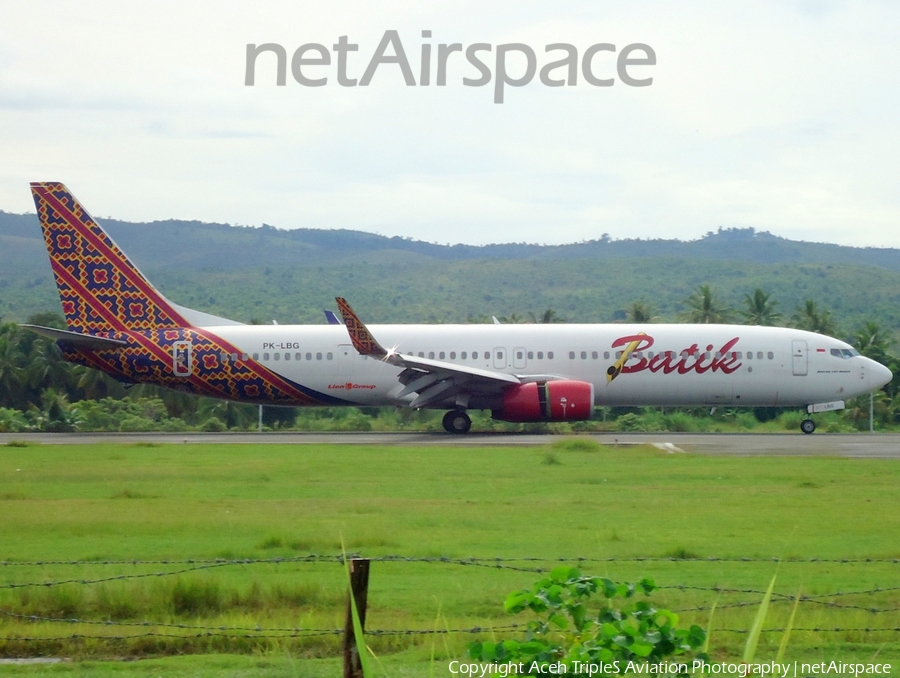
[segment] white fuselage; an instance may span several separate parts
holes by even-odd
[[[369,329],[385,349],[461,366],[515,375],[525,382],[558,378],[592,382],[596,405],[666,405],[799,406],[841,400],[864,394],[886,384],[892,376],[887,368],[854,352],[849,344],[829,337],[796,329],[731,325],[510,324],[504,325],[369,325]],[[401,369],[374,358],[360,356],[352,345],[344,325],[306,326],[223,326],[206,328],[281,376],[316,391],[355,404],[372,406],[406,404],[415,396],[395,397],[403,389],[397,378]],[[619,375],[611,380],[606,375],[628,343],[640,335],[638,342]]]

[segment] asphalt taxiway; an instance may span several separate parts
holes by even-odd
[[[565,436],[521,434],[472,434],[457,436],[444,433],[294,433],[30,433],[26,434],[0,433],[0,446],[19,439],[34,444],[80,444],[91,445],[115,443],[200,444],[279,444],[312,445],[339,444],[350,445],[479,446],[535,446],[550,445]],[[668,433],[603,433],[584,436],[604,445],[625,447],[642,444],[653,445],[665,452],[741,456],[836,456],[858,458],[900,458],[900,434],[886,433],[832,434],[690,434]]]

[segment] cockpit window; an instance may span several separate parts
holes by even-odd
[[[858,351],[854,349],[840,349],[834,348],[830,350],[832,356],[844,359],[848,359],[860,355]]]

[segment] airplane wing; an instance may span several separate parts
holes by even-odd
[[[398,378],[403,387],[391,396],[399,400],[413,394],[418,394],[409,404],[412,408],[425,407],[436,402],[452,401],[461,406],[467,406],[469,397],[473,395],[488,397],[498,395],[511,386],[523,383],[523,379],[504,373],[470,367],[388,351],[382,347],[344,299],[335,298],[354,347],[361,355],[373,357],[403,369]],[[534,381],[532,377],[524,381]]]
[[[20,327],[36,333],[54,340],[61,340],[78,347],[95,350],[108,349],[116,349],[128,346],[128,342],[120,340],[86,334],[53,328],[44,327],[30,324],[21,324]]]

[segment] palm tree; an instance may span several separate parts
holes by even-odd
[[[564,323],[566,320],[558,316],[553,308],[547,308],[540,316],[536,316],[533,312],[528,312],[532,322],[544,324],[559,323]]]
[[[797,307],[792,317],[792,322],[795,328],[814,332],[825,335],[832,336],[836,333],[836,327],[829,311],[824,309],[820,309],[814,300],[808,298],[802,306]]]
[[[852,343],[857,350],[863,355],[883,364],[887,364],[890,359],[887,352],[891,346],[895,343],[894,339],[875,322],[871,321],[866,321],[863,326],[854,334]]]
[[[25,370],[23,366],[24,356],[19,345],[18,329],[13,324],[0,325],[0,406],[9,406],[22,400],[22,390],[24,386]]]
[[[28,358],[28,380],[32,388],[42,389],[49,387],[68,393],[72,381],[73,366],[63,358],[61,352],[55,342],[50,341],[42,337],[39,337],[32,343]]]
[[[747,311],[738,311],[744,319],[744,324],[748,325],[769,326],[776,326],[781,319],[781,314],[775,310],[778,302],[770,299],[770,295],[766,293],[760,288],[756,288],[753,295],[745,295],[744,301]]]
[[[652,323],[658,320],[659,317],[655,314],[653,307],[642,297],[640,300],[633,302],[628,310],[626,310],[626,318],[628,322],[639,324]]]
[[[732,311],[726,307],[720,306],[714,292],[707,283],[698,287],[688,299],[684,302],[690,307],[688,311],[681,314],[681,318],[689,323],[708,324],[725,323],[729,321]]]

